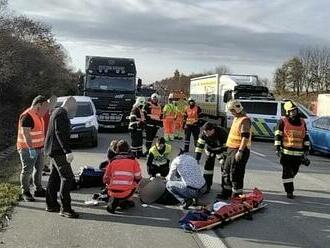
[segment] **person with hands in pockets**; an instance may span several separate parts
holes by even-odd
[[[51,115],[45,143],[45,152],[51,159],[52,167],[47,187],[46,198],[46,211],[51,212],[59,212],[61,216],[71,218],[78,218],[79,214],[74,211],[71,207],[71,200],[70,191],[75,178],[71,167],[71,163],[74,158],[73,154],[70,148],[70,132],[71,128],[70,119],[74,117],[77,109],[77,104],[74,97],[70,96],[64,102],[62,106],[54,110]],[[57,200],[57,196],[58,191],[60,192],[61,206]]]

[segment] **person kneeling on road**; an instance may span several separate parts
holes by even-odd
[[[134,193],[141,179],[142,179],[140,166],[136,159],[131,159],[131,155],[129,152],[130,147],[126,141],[120,140],[117,144],[117,152],[116,159],[110,162],[106,169],[106,171],[103,180],[107,186],[108,194],[111,198],[108,204],[107,211],[114,214],[116,209],[119,205],[121,208],[132,207],[134,206],[134,202],[130,199]]]
[[[183,209],[188,209],[193,203],[193,199],[197,198],[206,192],[207,188],[205,180],[202,172],[200,167],[195,159],[191,156],[186,154],[181,149],[179,156],[175,158],[172,162],[170,167],[170,171],[166,179],[168,180],[166,184],[167,190],[175,196],[175,198],[183,204]]]
[[[156,145],[153,146],[149,151],[148,159],[147,162],[147,166],[148,174],[149,174],[151,178],[156,177],[157,174],[159,174],[163,177],[167,176],[169,172],[169,165],[170,159],[169,161],[168,157],[171,151],[171,145],[167,144],[166,143],[165,139],[162,137],[157,139]]]

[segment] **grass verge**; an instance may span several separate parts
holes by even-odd
[[[6,221],[5,217],[9,215],[11,210],[13,206],[15,206],[20,198],[20,194],[21,192],[19,184],[19,176],[21,169],[21,167],[18,156],[15,152],[14,154],[10,156],[5,160],[0,161],[0,228],[5,226]]]

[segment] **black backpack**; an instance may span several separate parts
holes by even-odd
[[[86,167],[81,168],[79,175],[78,181],[77,183],[79,188],[83,188],[94,187],[104,186],[103,181],[103,179],[104,171],[99,169],[88,166],[84,166]]]

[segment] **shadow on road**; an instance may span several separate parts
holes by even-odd
[[[330,239],[329,231],[330,227],[330,193],[323,191],[307,191],[316,194],[326,194],[326,197],[313,197],[298,194],[304,190],[299,190],[295,199],[291,200],[287,199],[283,192],[271,191],[264,191],[265,202],[269,206],[260,213],[255,214],[252,221],[242,219],[234,222],[226,226],[222,229],[216,229],[218,236],[225,237],[230,246],[231,239],[240,240],[243,242],[251,243],[251,248],[257,244],[264,245],[290,246],[295,247],[328,247],[328,243]]]

